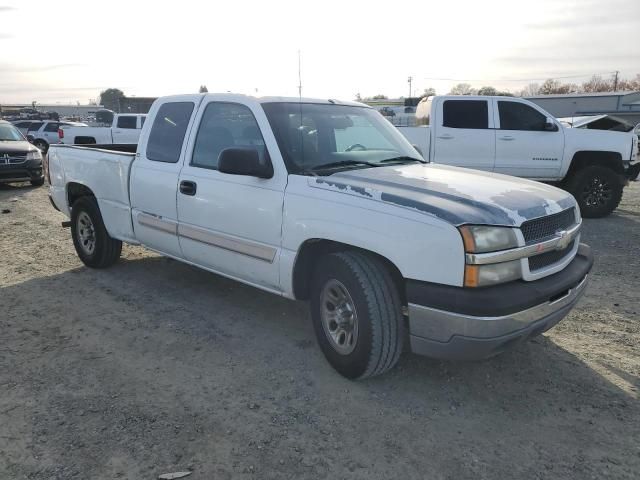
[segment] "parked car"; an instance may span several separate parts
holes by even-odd
[[[70,218],[71,234],[78,256],[90,268],[106,268],[118,260],[123,242],[142,245],[167,256],[291,299],[309,300],[318,344],[331,365],[346,378],[364,378],[385,372],[396,364],[408,335],[412,352],[440,358],[472,359],[489,357],[552,327],[570,311],[584,291],[593,260],[589,247],[580,243],[581,218],[576,201],[568,192],[544,184],[502,175],[426,163],[400,133],[374,109],[358,103],[304,99],[256,98],[231,94],[194,94],[159,98],[154,102],[137,147],[123,145],[108,149],[53,144],[49,153],[50,193],[54,206]]]
[[[434,162],[508,174],[557,184],[575,196],[584,217],[600,217],[608,215],[617,208],[628,180],[637,176],[640,168],[637,158],[638,138],[631,133],[567,128],[537,105],[524,99],[507,97],[438,96],[425,99],[419,103],[416,114],[423,126],[398,128],[423,153],[424,157]]]
[[[40,151],[28,142],[18,129],[8,122],[0,120],[0,183],[4,183],[30,181],[33,186],[42,186],[44,182],[42,159],[42,155]]]
[[[394,117],[396,116],[396,112],[391,108],[386,106],[381,108],[380,109],[379,111],[383,116],[388,117]]]
[[[84,145],[89,144],[137,144],[141,130],[145,122],[146,114],[115,114],[113,118],[112,126],[104,127],[72,126],[61,126],[58,132],[59,143]]]
[[[30,125],[35,122],[32,120],[22,120],[18,121],[13,121],[12,123],[25,137],[26,135]]]
[[[15,122],[14,125],[26,136],[33,137],[33,144],[40,149],[42,153],[47,153],[50,143],[59,143],[59,139],[58,130],[63,127],[72,126],[79,127],[86,126],[86,124],[81,122],[62,121],[64,122],[44,120],[46,121],[25,121]]]

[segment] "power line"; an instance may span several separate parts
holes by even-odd
[[[610,72],[605,72],[589,74],[579,74],[573,75],[533,78],[507,79],[504,78],[500,79],[460,79],[452,78],[430,77],[423,77],[424,80],[445,81],[470,82],[516,82],[539,81],[543,81],[549,79],[557,80],[561,79],[578,78],[582,78],[617,73],[614,71],[608,71]]]

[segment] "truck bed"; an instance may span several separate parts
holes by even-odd
[[[135,156],[135,145],[90,145],[76,146],[60,144],[52,144],[48,154],[52,199],[58,209],[63,213],[70,216],[67,199],[69,194],[69,184],[77,183],[88,187],[97,199],[104,221],[111,236],[126,241],[135,242],[131,219],[131,211],[129,197],[129,180],[131,169]]]

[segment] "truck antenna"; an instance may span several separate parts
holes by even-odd
[[[298,50],[298,78],[299,82],[298,89],[299,97],[301,100],[302,96],[302,90],[301,71],[301,52],[302,51]]]

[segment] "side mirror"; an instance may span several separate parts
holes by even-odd
[[[267,155],[264,162],[260,162],[259,154],[257,149],[249,147],[233,147],[222,150],[218,159],[218,170],[222,173],[237,175],[253,176],[260,178],[273,178],[273,167]]]
[[[544,128],[545,131],[549,131],[553,132],[558,131],[558,127],[557,125],[551,118],[547,117],[545,121]]]
[[[29,134],[25,136],[27,137],[26,138],[29,143],[33,143],[35,139],[35,137],[33,135]]]

